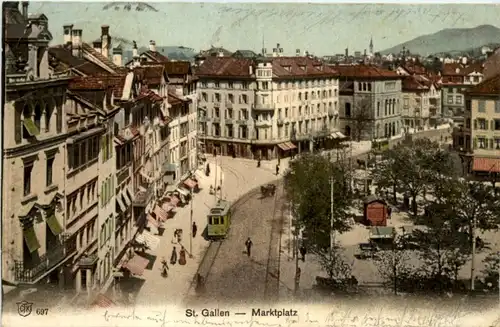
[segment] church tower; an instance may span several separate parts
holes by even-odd
[[[373,39],[371,36],[369,47],[370,54],[372,55],[374,54],[373,43]]]

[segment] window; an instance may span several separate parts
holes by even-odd
[[[495,138],[494,143],[495,141],[495,149],[498,150],[500,149],[500,138]]]
[[[29,163],[31,164],[27,164],[24,168],[23,183],[24,187],[23,188],[23,192],[24,196],[28,196],[31,192],[31,185],[32,177],[33,163]]]
[[[221,98],[221,95],[218,93],[216,93],[214,94],[215,98],[215,102],[220,102]]]
[[[495,113],[500,113],[500,101],[495,101]]]
[[[243,103],[246,104],[248,103],[248,99],[247,95],[243,94],[241,97]]]
[[[217,80],[214,84],[215,89],[216,88],[219,88],[220,86],[220,84]]]
[[[450,95],[447,97],[447,102],[450,104],[454,103],[453,102],[453,97],[454,96]]]
[[[227,132],[227,136],[231,138],[233,137],[233,125],[229,124],[227,125],[226,126]]]
[[[500,130],[500,119],[495,119],[494,122],[493,126],[496,131]]]
[[[206,101],[207,103],[208,97],[207,93],[203,92],[202,93],[202,99],[205,103]]]
[[[220,118],[220,109],[218,108],[214,108],[214,115],[216,118]]]
[[[372,87],[371,83],[368,83],[367,85],[369,93],[370,92],[372,91]]]
[[[233,89],[234,87],[233,82],[228,82],[228,87],[229,89]]]
[[[248,89],[248,83],[246,82],[242,82],[242,89]]]
[[[487,146],[487,139],[483,137],[479,137],[478,140],[478,147],[481,149],[485,149]]]
[[[228,94],[228,102],[230,103],[234,103],[234,95],[232,94]]]
[[[462,96],[456,96],[456,104],[462,104]]]
[[[480,112],[484,113],[486,111],[485,108],[485,101],[483,100],[478,100],[478,112]]]
[[[46,185],[47,187],[52,185],[53,183],[53,171],[54,157],[49,157],[51,158],[47,158],[46,175]]]
[[[350,117],[351,115],[351,104],[349,103],[345,103],[345,115],[346,117]]]

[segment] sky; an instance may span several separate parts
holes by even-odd
[[[327,4],[271,3],[202,3],[147,2],[157,11],[135,11],[134,1],[131,12],[123,9],[125,2],[118,2],[116,6],[110,2],[30,2],[29,13],[43,13],[49,18],[49,28],[54,37],[53,44],[62,43],[63,24],[72,24],[83,30],[83,41],[90,42],[100,37],[100,25],[106,24],[110,26],[110,35],[137,41],[139,47],[148,45],[150,40],[155,40],[157,45],[190,47],[198,51],[213,46],[221,46],[231,51],[244,48],[260,53],[263,42],[268,53],[279,43],[286,55],[294,55],[297,48],[318,55],[342,54],[348,47],[350,53],[367,49],[372,36],[375,53],[425,34],[431,34],[446,28],[470,28],[485,24],[489,24],[499,27],[500,5],[474,4],[351,4],[331,3]]]

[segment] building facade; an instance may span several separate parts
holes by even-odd
[[[271,57],[251,59],[247,58],[215,57],[208,57],[196,72],[199,78],[199,103],[206,115],[203,119],[206,124],[201,130],[206,130],[206,144],[207,152],[240,157],[269,159],[287,155],[298,146],[300,152],[312,150],[316,141],[329,137],[337,131],[338,119],[338,80],[336,71],[309,57],[281,57],[277,54]]]
[[[334,66],[339,71],[340,87],[340,129],[347,136],[359,141],[364,140],[385,139],[401,135],[402,131],[401,112],[402,88],[402,77],[395,72],[368,65],[351,65],[347,66]]]
[[[430,110],[431,104],[431,94],[435,94],[436,89],[432,83],[426,83],[426,81],[421,79],[416,76],[404,76],[402,83],[402,100],[403,102],[401,114],[403,125],[407,130],[410,129],[420,130],[428,128],[430,124],[430,118],[431,114]]]
[[[454,147],[460,152],[464,167],[464,173],[486,178],[491,176],[491,173],[500,173],[500,74],[484,81],[468,90],[466,94],[466,99],[464,125],[455,128],[453,137]]]

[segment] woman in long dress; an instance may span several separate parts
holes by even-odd
[[[171,255],[170,263],[173,265],[177,262],[177,256],[176,247],[174,247]]]

